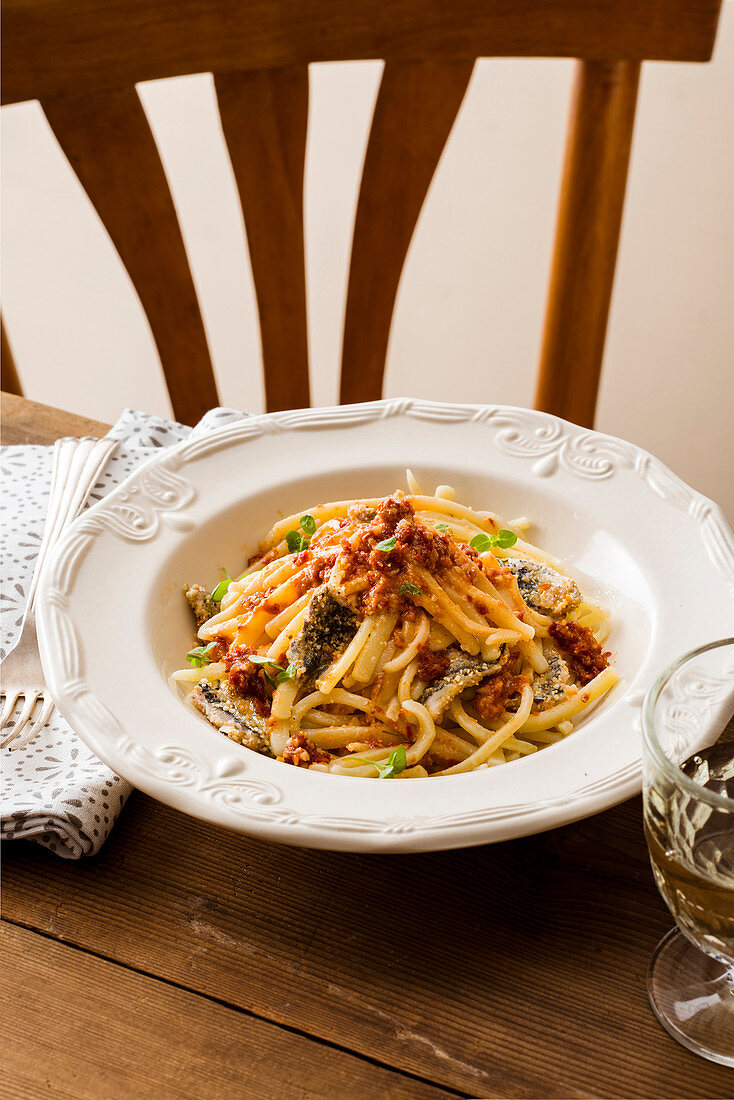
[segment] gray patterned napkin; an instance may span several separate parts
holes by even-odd
[[[2,838],[32,838],[68,860],[97,853],[106,839],[130,794],[131,786],[96,758],[55,710],[47,726],[23,749],[2,752],[2,798],[0,820]],[[0,449],[1,494],[0,499],[0,553],[3,565],[0,580],[0,658],[4,657],[19,633],[29,584],[40,544],[47,506],[52,465],[52,447],[12,446]],[[193,428],[127,409],[109,434],[121,443],[109,461],[90,497],[92,501],[101,499],[156,450],[242,418],[244,413],[222,407],[211,411]]]

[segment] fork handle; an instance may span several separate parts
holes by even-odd
[[[67,437],[58,440],[54,446],[54,457],[48,509],[43,535],[28,595],[26,615],[33,612],[36,592],[45,559],[50,549],[57,541],[66,527],[79,514],[105,463],[117,444],[116,440],[107,438],[97,439],[86,437],[79,439]]]

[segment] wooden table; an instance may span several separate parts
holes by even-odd
[[[386,857],[327,853],[269,845],[195,821],[135,792],[100,856],[69,863],[26,841],[5,844],[1,976],[5,1017],[0,1096],[19,1097],[293,1097],[728,1097],[734,1092],[734,1074],[686,1052],[661,1029],[648,1006],[644,974],[653,948],[672,922],[654,886],[643,839],[639,798],[573,826],[504,844],[432,855]],[[59,435],[101,433],[104,425],[9,397],[3,409],[6,443],[48,443]]]

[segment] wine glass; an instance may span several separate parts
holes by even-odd
[[[683,1045],[713,1061],[734,1067],[734,718],[734,637],[700,647],[675,661],[648,690],[643,706],[643,791],[645,831],[656,884],[677,924],[659,943],[650,964],[647,983],[651,1005],[660,1023]]]

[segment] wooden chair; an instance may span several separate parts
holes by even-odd
[[[620,226],[641,61],[646,60],[706,61],[712,52],[721,0],[404,0],[117,0],[4,0],[4,102],[39,99],[54,132],[107,229],[133,281],[152,328],[176,417],[191,423],[218,400],[205,334],[174,208],[157,149],[135,88],[136,82],[211,70],[245,220],[259,308],[268,410],[309,404],[303,225],[303,182],[307,124],[308,62],[380,58],[386,62],[373,119],[356,214],[346,310],[340,397],[344,403],[380,397],[394,301],[406,253],[429,185],[460,106],[477,56],[575,57],[577,69],[536,398],[537,406],[585,425],[593,423]]]

